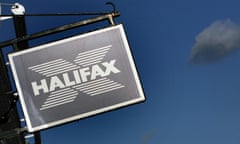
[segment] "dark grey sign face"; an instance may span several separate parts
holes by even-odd
[[[146,100],[141,86],[135,66],[122,25],[118,25],[96,31],[47,44],[19,52],[9,54],[10,62],[17,88],[29,131],[32,132],[44,129],[89,116],[132,104]]]

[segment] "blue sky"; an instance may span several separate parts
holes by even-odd
[[[229,19],[237,25],[240,25],[240,21],[239,8],[240,2],[236,0],[185,0],[179,1],[175,0],[129,1],[115,1],[117,10],[121,13],[120,17],[116,19],[116,23],[123,23],[126,31],[133,54],[135,58],[140,77],[142,81],[147,101],[143,103],[124,108],[85,119],[58,127],[49,129],[41,132],[43,144],[55,144],[76,143],[99,144],[169,144],[238,144],[240,141],[240,88],[239,90],[240,80],[239,73],[240,51],[236,50],[227,56],[213,63],[201,64],[189,64],[191,50],[195,43],[195,39],[197,35],[216,21],[224,21]],[[58,1],[54,0],[50,1],[43,0],[39,1],[32,1],[20,0],[18,2],[24,5],[27,13],[58,13],[73,12],[100,11],[111,10],[111,7],[103,4],[107,1],[100,0],[78,1],[71,0],[65,1]],[[78,21],[79,17],[45,18],[38,18],[27,18],[27,28],[29,34],[50,28]],[[14,32],[12,21],[8,20],[0,23],[0,40],[3,41],[14,37]],[[47,39],[55,39],[63,36],[58,34],[56,35],[31,42],[32,46]],[[83,28],[66,34],[75,34],[85,31],[91,30],[92,27],[83,27]],[[4,13],[10,13],[9,7],[3,7]],[[6,3],[13,3],[16,1],[5,0]]]

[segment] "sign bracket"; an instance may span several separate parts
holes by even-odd
[[[18,43],[18,42],[22,42],[27,40],[31,40],[45,36],[61,32],[72,29],[82,26],[91,24],[107,20],[111,21],[110,22],[110,24],[115,25],[113,18],[120,16],[120,13],[118,12],[114,12],[116,13],[109,13],[104,15],[89,19],[77,22],[70,24],[69,24],[54,28],[43,31],[38,32],[33,34],[27,35],[17,38],[5,41],[0,43],[0,49],[4,47],[5,47]]]

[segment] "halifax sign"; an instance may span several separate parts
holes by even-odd
[[[131,53],[122,24],[113,26],[84,34],[57,41],[39,46],[26,50],[9,54],[9,59],[19,95],[22,108],[25,116],[28,129],[29,132],[37,131],[76,120],[104,112],[129,105],[144,101],[145,97],[143,91]]]

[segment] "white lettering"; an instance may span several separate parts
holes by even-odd
[[[83,68],[78,71],[80,71],[81,79],[82,77],[82,82],[86,82],[87,80],[87,75],[88,77],[91,73],[89,71],[89,67],[85,67],[87,68]]]
[[[97,65],[93,65],[92,68],[91,76],[91,80],[95,80],[97,76],[99,76],[103,77],[104,75],[104,71]]]
[[[65,88],[65,86],[61,80],[56,76],[52,76],[54,77],[51,77],[50,82],[50,86],[49,90],[50,92],[55,90],[57,88]]]
[[[115,66],[116,60],[112,60],[109,62],[104,62],[100,64],[101,65],[96,64],[90,67],[80,68],[82,69],[72,71],[72,72],[62,74],[60,78],[57,76],[50,77],[49,83],[48,84],[46,79],[42,79],[39,84],[35,81],[31,83],[32,85],[34,95],[36,96],[40,95],[40,91],[43,91],[41,92],[46,93],[54,91],[58,88],[58,89],[62,89],[66,87],[69,87],[74,85],[79,84],[83,82],[86,82],[90,80],[94,80],[98,78],[99,77],[105,77],[111,74],[111,73],[115,74],[120,72],[120,70]]]
[[[102,63],[102,66],[103,64],[106,68],[106,70],[104,76],[106,76],[110,75],[111,72],[115,73],[115,74],[120,72],[121,71],[114,66],[114,65],[116,61],[117,60],[111,60],[110,63],[106,62]]]
[[[76,70],[74,71],[73,72],[76,84],[82,83],[81,82],[81,81],[78,70]]]
[[[39,90],[43,90],[44,93],[47,93],[48,92],[48,88],[47,83],[45,79],[44,79],[39,82],[42,84],[38,85],[37,86],[37,82],[33,82],[31,83],[32,85],[33,91],[35,96],[40,95]]]
[[[75,85],[75,81],[70,81],[69,74],[68,73],[64,73],[63,75],[64,83],[65,81],[65,86],[71,86]]]

